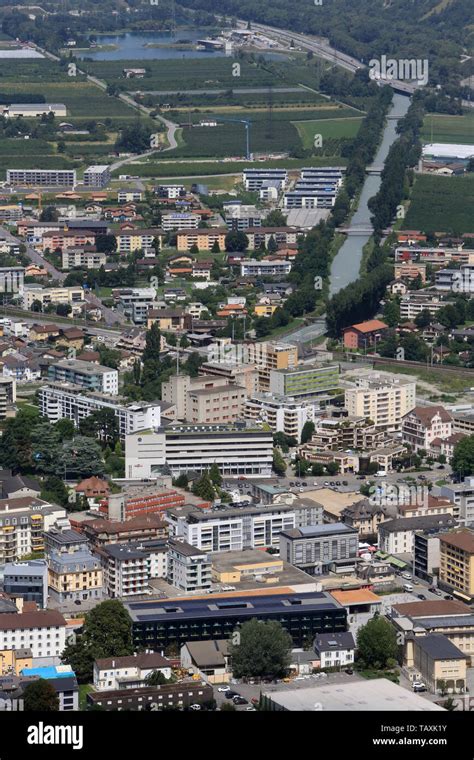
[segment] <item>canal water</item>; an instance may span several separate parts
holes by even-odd
[[[362,256],[364,246],[370,238],[370,234],[364,235],[348,235],[332,262],[330,277],[330,294],[333,295],[346,286],[358,279]],[[396,128],[397,120],[405,116],[410,104],[410,97],[395,93],[387,122],[384,130],[383,137],[375,158],[373,162],[374,166],[383,166],[391,145],[397,138]],[[351,220],[350,226],[371,227],[371,213],[367,205],[370,198],[377,193],[381,183],[381,177],[377,175],[368,175],[365,180],[361,193],[358,207]]]

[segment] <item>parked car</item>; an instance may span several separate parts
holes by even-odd
[[[201,709],[201,705],[195,703],[190,705],[190,709],[196,711],[200,711]]]
[[[256,711],[254,706],[250,705],[246,708],[246,711]]]
[[[422,682],[418,681],[414,681],[412,685],[414,692],[426,692],[427,690],[426,685]]]
[[[430,587],[429,586],[428,591],[436,595],[441,595],[441,592],[435,587]]]
[[[343,482],[342,480],[342,485],[344,486],[348,486],[348,481],[344,480]]]
[[[235,697],[240,696],[237,692],[230,690],[226,692],[225,693],[225,698],[228,699],[232,699]]]
[[[305,487],[309,484],[306,482],[302,482],[302,486]]]
[[[248,704],[248,700],[240,695],[236,696],[233,699],[234,704],[239,705],[241,705]]]
[[[352,668],[347,668],[345,671],[346,674],[351,675],[352,675],[354,671],[353,670]]]
[[[421,600],[426,600],[426,596],[423,594],[419,594],[418,593],[417,598]]]
[[[453,596],[448,594],[447,593],[444,597],[445,600],[453,600]]]
[[[291,487],[295,486],[295,482],[294,481],[290,481],[289,486],[290,484],[290,488]]]
[[[225,693],[232,690],[230,688],[229,686],[221,686],[219,687],[218,688],[218,692],[223,693]]]

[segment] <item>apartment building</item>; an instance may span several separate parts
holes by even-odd
[[[246,259],[240,264],[241,272],[241,276],[245,277],[254,276],[287,276],[291,270],[291,262],[284,259],[261,260],[251,259]]]
[[[186,195],[186,190],[185,186],[181,185],[159,185],[154,188],[154,194],[162,198],[172,199],[174,200]]]
[[[206,552],[241,551],[245,549],[255,549],[279,546],[281,530],[295,528],[295,512],[290,505],[274,504],[274,505],[247,507],[242,509],[200,510],[185,506],[169,510],[166,519],[175,538],[184,540],[192,546]]]
[[[280,538],[280,557],[286,561],[312,575],[319,575],[327,573],[331,565],[337,566],[342,563],[346,568],[348,563],[354,566],[357,558],[359,545],[358,530],[342,523],[301,527],[282,531]]]
[[[443,532],[434,529],[422,530],[414,532],[413,561],[414,576],[415,576],[430,584],[438,577],[440,564],[440,538]]]
[[[24,267],[0,267],[0,294],[10,294],[16,297],[23,297],[25,271]]]
[[[138,402],[127,403],[126,399],[119,396],[111,397],[110,393],[91,392],[86,394],[83,387],[69,383],[53,382],[40,388],[38,392],[39,407],[42,415],[46,417],[53,423],[61,419],[71,419],[77,428],[81,421],[95,411],[103,409],[111,409],[116,414],[120,436],[123,441],[126,435],[151,428],[159,427],[161,423],[161,402],[156,403]]]
[[[182,309],[175,309],[161,308],[159,309],[149,309],[146,316],[146,324],[148,330],[155,323],[157,323],[161,331],[170,332],[176,332],[190,330],[192,323],[192,317]]]
[[[48,585],[52,598],[61,603],[68,601],[75,601],[100,600],[103,595],[103,581],[101,564],[98,558],[92,554],[88,547],[83,547],[70,552],[52,552],[48,561]]]
[[[213,463],[217,464],[223,475],[270,477],[273,458],[273,440],[271,431],[237,422],[227,424],[211,425],[173,424],[155,431],[146,431],[126,437],[126,477],[131,478],[146,478],[160,473],[165,465],[170,469],[173,477],[192,471],[200,473],[209,470]]]
[[[114,544],[108,544],[96,550],[100,557],[103,570],[103,582],[108,595],[113,598],[123,598],[146,594],[149,588],[150,572],[150,559],[147,553],[126,545]]]
[[[242,411],[243,419],[256,423],[266,423],[274,433],[281,432],[294,438],[299,442],[301,438],[302,429],[307,421],[314,421],[318,415],[317,407],[309,401],[296,399],[289,397],[276,395],[272,392],[269,393],[256,393],[245,400]]]
[[[217,244],[222,252],[225,250],[225,239],[228,232],[227,226],[224,228],[206,228],[191,230],[179,230],[177,233],[177,239],[176,246],[178,251],[189,251],[195,246],[201,251],[211,251],[213,247]]]
[[[31,496],[24,496],[17,498],[0,499],[0,563],[15,562],[34,552],[42,552],[44,548],[44,531],[48,531],[58,519],[66,517],[66,509]]]
[[[16,186],[63,187],[75,187],[76,181],[76,170],[50,170],[28,169],[13,169],[7,169],[7,184]]]
[[[171,585],[187,593],[192,593],[198,591],[205,591],[211,588],[211,575],[212,563],[208,554],[183,540],[170,539],[168,553],[168,580]]]
[[[181,710],[196,704],[204,706],[212,700],[214,695],[212,687],[203,681],[187,681],[176,683],[168,683],[156,686],[148,686],[140,688],[129,688],[107,691],[89,692],[87,696],[88,706],[95,707],[105,711],[138,711],[154,709],[159,711],[172,710]]]
[[[77,286],[56,288],[44,288],[37,286],[28,284],[24,286],[23,301],[23,307],[30,310],[35,301],[40,302],[43,309],[50,304],[54,305],[63,304],[81,304],[85,301],[84,290],[81,286]]]
[[[245,388],[235,385],[227,384],[220,387],[196,389],[189,390],[187,404],[188,408],[186,420],[197,424],[224,424],[241,419],[242,411],[246,397]]]
[[[0,573],[0,579],[3,591],[13,598],[19,597],[25,601],[35,601],[39,608],[45,608],[47,605],[48,593],[48,581],[47,583],[48,570],[47,563],[43,560],[29,560],[21,562],[9,562],[4,565],[3,569]]]
[[[336,390],[339,385],[339,376],[340,370],[339,365],[331,365],[316,364],[271,370],[269,380],[269,389],[271,393],[284,396],[289,396],[301,399],[306,399],[324,395]]]
[[[410,411],[402,420],[402,439],[403,443],[409,444],[415,452],[422,450],[429,452],[433,443],[437,439],[447,439],[453,434],[453,419],[448,411],[441,404],[436,406],[424,407],[417,406]]]
[[[474,533],[467,528],[460,531],[440,536],[440,560],[439,583],[440,587],[466,602],[471,602],[474,598]]]
[[[30,649],[33,658],[60,658],[66,645],[66,621],[59,612],[42,610],[37,612],[7,613],[0,615],[0,650]]]
[[[156,290],[152,287],[147,288],[126,288],[114,289],[112,293],[115,302],[124,315],[131,319],[136,324],[146,324],[149,312],[156,299]]]
[[[159,515],[153,514],[130,518],[124,521],[110,520],[101,518],[75,522],[73,512],[71,518],[71,523],[78,530],[82,531],[93,547],[97,549],[112,544],[130,544],[134,542],[143,542],[166,538],[167,534],[167,525]]]
[[[401,297],[400,302],[400,321],[413,321],[421,312],[425,310],[429,311],[432,316],[436,314],[439,310],[450,302],[446,300],[442,300],[443,296],[432,290],[427,291],[413,291]]]
[[[189,213],[164,213],[162,217],[161,225],[164,232],[175,231],[194,230],[199,227],[200,218],[197,214]]]
[[[416,407],[416,382],[408,380],[404,380],[395,376],[390,380],[374,374],[373,376],[363,377],[356,380],[356,387],[345,389],[345,406],[350,417],[363,417],[371,420],[375,426],[388,430],[399,430],[404,417]]]
[[[260,190],[265,183],[272,183],[273,186],[277,186],[278,190],[282,190],[287,184],[288,180],[288,172],[284,169],[268,169],[250,168],[243,171],[243,180],[246,190],[251,192]]]
[[[325,417],[316,420],[315,429],[311,439],[299,450],[302,457],[310,461],[318,451],[359,450],[370,450],[382,445],[386,434],[365,417],[345,417],[339,418]]]
[[[159,228],[151,228],[149,229],[139,228],[131,230],[122,230],[116,235],[117,243],[117,252],[123,254],[129,253],[141,250],[145,250],[153,248],[155,242],[162,248],[163,238],[163,231]]]
[[[52,364],[48,368],[48,379],[53,382],[68,383],[79,386],[91,391],[98,391],[105,394],[112,395],[118,395],[118,371],[104,366],[84,361],[73,359],[65,359]]]
[[[298,348],[294,345],[281,342],[276,342],[268,341],[260,343],[247,343],[242,346],[245,363],[251,364],[257,366],[258,376],[258,390],[265,392],[270,391],[270,378],[272,370],[285,370],[294,369],[298,364]]]
[[[91,230],[70,230],[60,229],[52,231],[44,231],[39,241],[34,239],[31,241],[40,251],[60,251],[95,246],[96,233]]]
[[[380,524],[378,529],[379,543],[379,549],[388,554],[402,554],[413,553],[414,549],[414,536],[416,531],[435,530],[440,531],[444,530],[448,531],[457,526],[457,522],[453,516],[446,514],[444,515],[433,515],[408,518],[399,518],[392,520],[388,520]]]
[[[251,364],[239,364],[221,363],[210,361],[202,364],[199,369],[199,376],[224,378],[231,383],[245,388],[247,396],[252,395],[258,391],[258,376],[256,366]]]
[[[425,683],[429,691],[436,694],[457,694],[462,693],[466,690],[467,668],[467,659],[465,654],[448,638],[441,633],[434,633],[416,637],[413,641],[413,668],[417,678]]]
[[[91,165],[84,170],[83,181],[85,187],[92,188],[105,188],[109,183],[111,178],[110,167],[107,165]]]
[[[451,483],[442,485],[440,491],[440,495],[450,500],[453,505],[453,515],[464,525],[468,527],[474,524],[474,477],[469,476],[464,478],[463,483]]]
[[[133,518],[153,514],[161,514],[170,508],[184,504],[185,500],[184,492],[178,491],[172,488],[164,488],[156,484],[150,485],[144,484],[142,485],[130,485],[124,486],[124,492],[108,495],[106,510],[102,510],[109,519],[122,521]],[[189,494],[187,499],[192,499],[193,495]]]
[[[361,349],[365,351],[376,344],[379,339],[383,339],[384,334],[388,328],[387,324],[377,319],[373,319],[361,323],[355,324],[343,329],[343,341],[344,347],[350,350],[354,350]]]
[[[62,269],[67,270],[79,267],[87,269],[98,269],[102,266],[105,266],[107,259],[106,254],[95,250],[87,250],[87,248],[68,248],[64,247],[62,251]]]
[[[256,208],[255,206],[242,204],[240,201],[230,201],[224,203],[223,210],[227,227],[229,231],[245,231],[250,228],[258,227],[262,226],[263,212]]]

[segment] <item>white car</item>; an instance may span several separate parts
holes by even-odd
[[[191,704],[190,707],[190,709],[195,711],[199,711],[201,710],[201,706],[198,704]]]
[[[228,686],[221,686],[219,687],[218,688],[218,692],[223,693],[230,691],[230,687]]]

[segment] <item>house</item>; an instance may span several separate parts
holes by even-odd
[[[365,350],[370,347],[375,346],[378,339],[383,337],[385,332],[388,328],[388,325],[381,321],[376,319],[372,319],[343,329],[343,343],[345,348],[356,350],[361,349]]]
[[[87,499],[103,498],[109,496],[110,488],[108,482],[96,476],[93,476],[84,480],[75,486],[76,493],[84,495]]]
[[[184,311],[179,309],[151,309],[148,311],[147,326],[148,330],[157,321],[161,331],[173,331],[171,332],[190,329],[192,324],[192,317]]]
[[[447,439],[453,434],[453,419],[450,413],[441,405],[434,405],[427,407],[417,406],[404,416],[402,422],[402,440],[404,444],[409,444],[415,452],[420,450],[429,451],[432,443],[435,439]]]
[[[60,329],[57,325],[51,324],[39,325],[41,324],[33,324],[29,332],[28,336],[28,340],[32,342],[44,342],[51,338],[57,338],[60,333]]]
[[[314,643],[314,650],[316,655],[319,660],[319,666],[321,669],[326,668],[340,668],[354,664],[355,643],[353,636],[349,631],[344,633],[323,633],[317,634]]]
[[[406,283],[401,279],[396,279],[388,284],[387,288],[388,292],[392,295],[404,295],[408,292],[408,287]]]
[[[231,671],[229,649],[229,641],[225,639],[217,639],[219,640],[190,641],[186,642],[181,648],[180,656],[181,662],[181,666],[189,671],[201,676],[210,683],[226,683],[230,680],[232,673]]]
[[[40,497],[41,487],[38,481],[31,477],[20,475],[12,475],[11,470],[0,470],[0,499],[13,499],[27,496],[36,497]]]
[[[93,685],[99,691],[122,689],[141,688],[147,685],[146,679],[151,673],[160,672],[166,679],[170,679],[172,674],[170,661],[158,653],[150,652],[141,652],[133,655],[95,660],[93,668]]]

